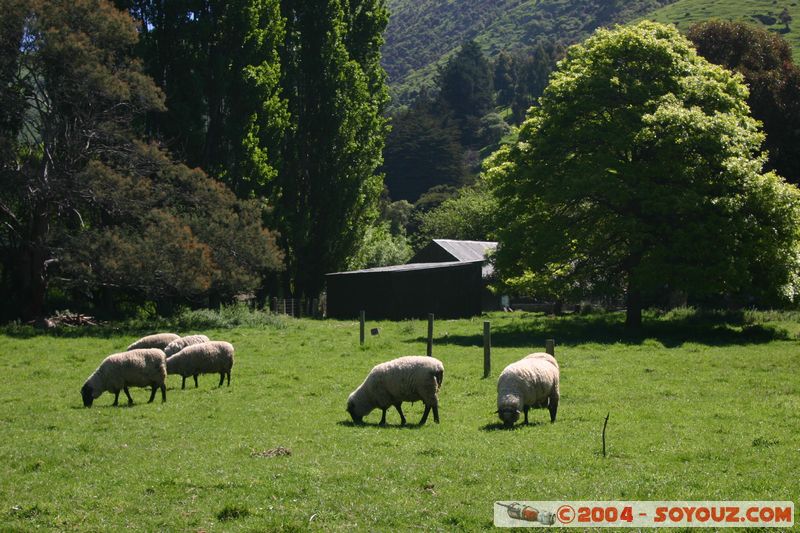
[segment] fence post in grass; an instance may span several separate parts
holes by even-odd
[[[427,356],[432,358],[433,327],[434,323],[434,314],[429,312],[428,317],[427,342]]]
[[[491,368],[491,342],[490,321],[483,321],[483,331],[484,353],[484,370],[483,377],[488,378],[490,374]]]
[[[360,345],[363,345],[365,341],[365,311],[361,310],[363,311],[360,311]]]
[[[546,342],[546,346],[545,351],[552,356],[555,356],[554,349],[555,343],[554,339],[547,339]]]

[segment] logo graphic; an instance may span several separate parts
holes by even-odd
[[[521,504],[517,502],[507,504],[496,502],[497,505],[506,509],[509,517],[516,520],[520,520],[530,522],[537,522],[544,525],[553,525],[555,522],[555,517],[554,513],[546,511],[541,511],[531,506]]]

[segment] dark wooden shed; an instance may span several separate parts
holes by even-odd
[[[362,310],[372,319],[387,319],[422,318],[433,312],[437,317],[454,318],[474,316],[489,308],[496,308],[487,290],[487,279],[491,273],[491,266],[485,261],[485,252],[497,244],[472,241],[436,240],[418,253],[409,264],[327,274],[327,315],[334,318],[356,318]]]

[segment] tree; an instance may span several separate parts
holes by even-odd
[[[599,31],[580,45],[571,47],[542,97],[521,128],[519,142],[496,153],[487,170],[507,220],[499,229],[498,271],[508,284],[560,297],[571,294],[626,295],[628,327],[641,325],[641,310],[650,298],[664,290],[683,290],[692,295],[741,294],[766,298],[794,294],[798,265],[798,223],[800,219],[800,192],[773,173],[762,173],[763,154],[758,151],[763,138],[746,105],[747,90],[739,77],[697,56],[689,42],[673,28],[645,21],[630,27]]]
[[[383,169],[386,175],[386,183],[391,197],[395,200],[403,199],[414,202],[426,191],[435,185],[460,185],[467,175],[464,163],[463,149],[459,142],[459,130],[446,116],[437,115],[433,104],[424,100],[418,102],[409,109],[393,117],[392,129],[387,138],[384,155],[385,159]]]
[[[793,183],[800,183],[800,155],[797,150],[800,140],[800,69],[793,63],[791,47],[785,39],[758,26],[737,22],[715,20],[696,24],[689,29],[688,36],[696,47],[699,54],[711,62],[741,73],[750,90],[748,101],[753,117],[763,122],[766,139],[764,146],[768,152],[767,168],[772,169]]]
[[[405,264],[411,257],[413,252],[404,233],[392,235],[389,222],[381,222],[367,228],[363,240],[356,252],[348,259],[347,266],[348,270],[354,270],[393,265]]]
[[[493,239],[500,209],[497,200],[483,180],[473,186],[463,188],[459,191],[457,196],[446,200],[433,209],[419,213],[419,228],[414,240],[417,247],[420,248],[436,238],[471,240],[489,240]]]
[[[173,163],[156,148],[141,143],[136,126],[145,112],[163,110],[163,96],[130,53],[138,37],[132,18],[103,0],[37,0],[30,2],[0,1],[0,8],[10,15],[3,27],[3,86],[22,106],[0,135],[7,146],[0,161],[0,246],[2,250],[2,292],[6,317],[36,318],[45,312],[45,298],[51,281],[87,293],[128,291],[143,299],[168,293],[170,297],[231,296],[231,292],[254,289],[253,279],[262,269],[279,268],[280,254],[274,245],[274,235],[261,228],[261,207],[236,201],[230,192],[201,173]]]
[[[473,41],[467,41],[460,49],[442,68],[438,75],[438,84],[440,91],[440,100],[452,113],[461,130],[462,142],[468,145],[475,141],[474,135],[478,128],[476,123],[479,118],[488,113],[494,103],[493,73],[489,64],[478,45]]]
[[[383,114],[388,98],[384,72],[380,64],[380,48],[388,16],[383,0],[282,0],[281,12],[286,21],[286,36],[281,48],[281,90],[287,101],[291,121],[281,145],[281,165],[273,183],[274,219],[287,255],[287,289],[297,295],[314,295],[322,289],[325,273],[341,270],[362,240],[364,233],[378,213],[377,204],[382,188],[382,176],[375,172],[381,161],[381,154],[388,126]]]
[[[148,135],[162,140],[183,160],[228,183],[240,197],[267,194],[269,183],[275,177],[279,163],[280,142],[288,123],[287,108],[279,87],[280,68],[278,49],[284,36],[284,25],[280,13],[279,0],[199,0],[192,2],[155,2],[151,0],[117,0],[117,6],[128,10],[138,20],[141,37],[138,48],[147,72],[165,91],[167,111],[149,113]]]

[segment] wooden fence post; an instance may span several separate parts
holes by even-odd
[[[483,324],[484,357],[484,372],[483,377],[488,378],[490,374],[491,368],[491,344],[490,321],[484,321]]]
[[[360,311],[360,345],[363,345],[365,341],[365,311],[361,310],[363,311]]]
[[[434,314],[429,312],[428,317],[427,344],[427,356],[432,358],[433,327],[434,323]]]
[[[554,349],[555,343],[554,339],[547,339],[546,342],[546,346],[545,351],[552,356],[555,356]]]

